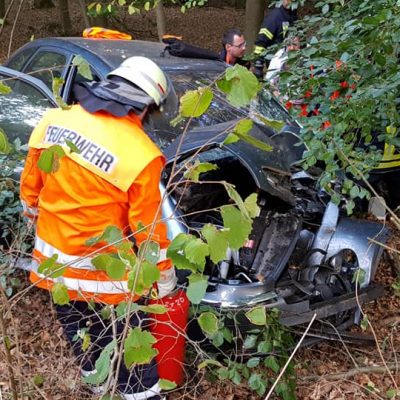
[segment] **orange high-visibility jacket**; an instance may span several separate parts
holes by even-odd
[[[56,282],[65,283],[71,300],[93,301],[115,304],[128,299],[127,279],[113,280],[103,271],[98,270],[90,263],[94,255],[88,255],[103,246],[105,242],[89,247],[84,244],[87,240],[101,234],[107,226],[115,225],[127,233],[136,231],[138,224],[151,225],[157,213],[160,202],[159,179],[165,161],[158,148],[143,131],[140,119],[134,114],[119,119],[101,111],[91,115],[77,104],[68,110],[55,109],[48,111],[33,132],[29,142],[29,151],[21,178],[21,199],[26,216],[37,219],[37,228],[30,279],[36,286],[50,290]],[[45,173],[39,169],[37,163],[43,150],[55,144],[62,145],[67,154],[59,160],[59,169],[53,173]],[[169,244],[165,225],[158,222],[150,239],[159,242],[161,250],[158,266],[161,271],[171,268],[170,260],[166,259],[166,249]],[[62,276],[51,279],[37,272],[40,262],[58,253],[57,263],[69,264]],[[137,245],[148,238],[150,229],[135,235]],[[66,140],[72,142],[81,152],[71,152],[65,144]]]

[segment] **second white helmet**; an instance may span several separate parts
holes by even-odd
[[[163,102],[167,95],[168,86],[166,76],[157,64],[148,58],[140,56],[135,56],[127,59],[121,63],[121,65],[107,75],[108,78],[115,76],[121,77],[137,86],[150,96],[158,106]]]

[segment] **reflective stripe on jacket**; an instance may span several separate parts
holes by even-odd
[[[255,55],[260,55],[270,46],[277,43],[281,43],[284,39],[287,33],[289,26],[292,26],[297,16],[295,11],[289,10],[281,6],[282,7],[276,8],[267,14],[262,24],[255,42],[255,47],[254,51]]]
[[[160,203],[159,181],[164,162],[164,158],[156,146],[142,130],[140,120],[134,115],[121,118],[116,118],[104,113],[89,114],[78,105],[68,110],[53,110],[46,115],[33,132],[24,170],[21,177],[21,199],[28,215],[32,212],[38,214],[33,267],[30,280],[41,288],[50,289],[56,281],[67,285],[71,300],[92,300],[114,305],[128,298],[127,275],[119,281],[112,280],[104,271],[96,270],[91,263],[95,251],[104,246],[104,242],[89,247],[84,243],[89,239],[102,234],[106,226],[117,226],[127,234],[136,231],[139,223],[148,226],[152,224]],[[48,147],[51,133],[53,137],[50,142],[64,145],[67,155],[59,160],[59,169],[54,173],[47,174],[38,168],[37,163],[44,148]],[[148,229],[134,235],[137,245],[149,238],[159,243],[161,251],[158,265],[161,271],[170,268],[172,264],[165,257],[168,244],[166,228],[163,223],[157,223],[151,238]],[[39,263],[55,254],[59,255],[57,261],[68,266],[61,277],[51,279],[37,273]],[[86,153],[70,153],[62,141],[67,139],[85,138]],[[115,158],[113,168],[107,170],[96,165],[97,158],[110,154]],[[109,253],[116,249],[108,248]]]

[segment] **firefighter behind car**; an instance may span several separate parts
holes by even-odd
[[[266,15],[260,29],[255,43],[254,52],[253,52],[256,59],[251,69],[260,80],[263,76],[264,68],[266,62],[265,55],[266,50],[272,45],[282,43],[286,36],[290,26],[292,26],[297,18],[296,10],[292,10],[291,7],[292,0],[283,0],[281,6],[273,10]]]
[[[36,234],[30,278],[32,283],[40,288],[50,290],[61,284],[68,290],[69,304],[56,306],[57,316],[72,347],[81,364],[83,377],[96,374],[95,362],[101,352],[112,340],[116,333],[120,336],[124,326],[121,321],[115,325],[99,317],[104,305],[115,305],[131,300],[140,301],[128,288],[127,273],[120,279],[112,279],[104,270],[96,269],[92,262],[94,256],[93,251],[100,249],[104,242],[89,247],[85,244],[88,239],[101,235],[107,227],[116,226],[126,235],[137,232],[140,224],[147,227],[160,218],[159,211],[160,200],[159,183],[164,163],[164,156],[143,130],[142,121],[150,107],[160,107],[167,94],[167,79],[159,67],[151,60],[143,57],[132,57],[127,59],[102,82],[85,82],[74,86],[74,93],[79,103],[67,110],[55,109],[48,111],[34,130],[29,141],[29,151],[21,180],[21,198],[26,215],[36,223]],[[118,383],[117,389],[124,399],[159,399],[158,373],[153,359],[149,364],[137,366],[128,371],[123,361],[119,366]],[[158,242],[161,249],[157,265],[162,274],[158,284],[158,298],[170,293],[176,286],[175,269],[166,255],[168,243],[166,228],[163,223],[156,223],[155,229],[143,229],[134,235],[136,246],[149,239]],[[45,173],[38,168],[38,161],[44,151],[52,145],[61,145],[67,154],[59,160],[59,169],[53,173]],[[42,261],[57,256],[57,263],[66,266],[62,276],[54,277],[38,269]],[[86,331],[90,336],[90,350],[82,351],[82,333]],[[138,326],[141,318],[135,313],[130,320],[131,327]],[[68,151],[67,143],[75,145],[79,152]]]

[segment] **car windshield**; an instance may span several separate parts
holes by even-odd
[[[169,71],[168,74],[173,86],[170,91],[161,113],[153,112],[145,127],[150,133],[152,137],[162,149],[171,143],[185,128],[187,121],[180,121],[173,127],[170,122],[177,116],[179,105],[179,99],[189,90],[194,90],[211,85],[218,77],[218,72]],[[258,123],[263,124],[262,119],[257,117],[259,115],[269,120],[275,120],[282,121],[286,123],[290,122],[289,116],[281,106],[274,99],[267,89],[263,89],[249,107],[239,108],[232,106],[226,99],[223,93],[215,91],[212,103],[206,113],[197,118],[193,118],[191,122],[190,129],[209,126],[230,121],[241,118],[251,117]]]

